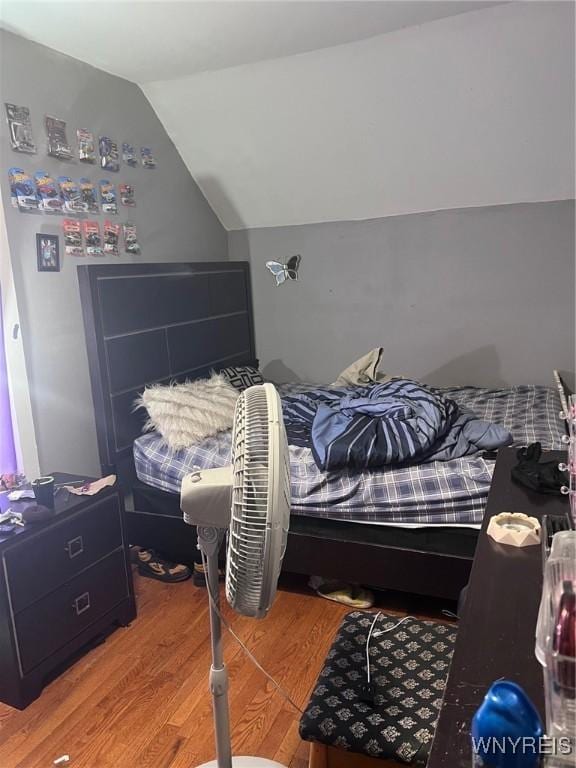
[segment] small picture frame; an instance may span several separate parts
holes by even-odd
[[[39,272],[56,272],[60,271],[59,235],[36,233],[37,260],[37,267]]]

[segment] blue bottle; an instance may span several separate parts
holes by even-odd
[[[544,732],[538,712],[521,687],[511,681],[501,680],[493,683],[475,714],[472,723],[473,768],[536,768],[541,765],[541,742]]]

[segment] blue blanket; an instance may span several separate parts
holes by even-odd
[[[505,428],[477,418],[472,412],[460,409],[454,401],[409,379],[395,379],[389,382],[365,387],[336,388],[325,387],[283,399],[283,414],[290,444],[311,448],[318,467],[323,470],[334,470],[346,468],[362,469],[456,459],[483,450],[490,450],[512,443],[512,436]]]

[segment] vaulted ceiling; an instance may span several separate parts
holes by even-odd
[[[24,36],[107,71],[138,83],[179,78],[199,72],[224,68],[318,49],[366,38],[495,4],[470,0],[312,0],[1,0],[0,11],[2,25],[19,35]]]
[[[374,2],[198,2],[165,0],[153,2],[28,0],[4,0],[0,7],[2,26],[140,84],[198,184],[227,229],[371,218],[450,208],[569,198],[574,196],[574,3],[556,1],[503,3],[378,1]]]
[[[528,2],[502,5],[446,18],[366,39],[307,53],[148,84],[142,87],[202,190],[228,230],[330,221],[356,220],[446,209],[562,199],[574,197],[574,8],[573,4]]]

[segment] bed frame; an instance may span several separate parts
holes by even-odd
[[[256,357],[249,266],[247,262],[115,264],[79,266],[78,270],[102,474],[116,473],[127,497],[127,529],[130,542],[159,550],[176,561],[192,563],[197,557],[195,529],[184,523],[179,506],[179,496],[154,489],[137,480],[132,453],[133,440],[141,434],[146,414],[132,405],[146,385],[204,377],[212,370],[232,365],[259,365]],[[407,529],[333,521],[293,514],[283,567],[285,571],[345,579],[379,588],[399,590],[455,600],[468,580],[478,533],[472,529]]]

